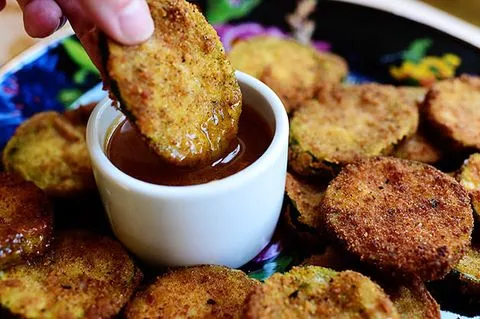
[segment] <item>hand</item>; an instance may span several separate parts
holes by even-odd
[[[17,0],[22,9],[25,28],[27,33],[33,37],[45,37],[50,35],[63,26],[67,18],[80,39],[95,27],[100,29],[113,39],[123,44],[132,45],[140,43],[148,39],[153,32],[154,27],[147,4],[145,0]],[[0,0],[0,11],[5,5],[7,0]]]
[[[134,45],[145,41],[153,34],[154,26],[146,0],[17,0],[22,8],[25,28],[28,34],[33,37],[46,37],[61,28],[67,19],[92,60],[102,74],[103,79],[107,79],[98,44],[98,36],[97,27],[111,38],[125,45]],[[4,8],[7,0],[0,0],[0,11]]]

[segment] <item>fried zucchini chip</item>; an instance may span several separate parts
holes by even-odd
[[[440,307],[436,301],[431,295],[421,280],[417,279],[409,280],[402,284],[400,284],[393,282],[388,283],[384,280],[384,284],[381,284],[392,301],[402,319],[441,319]]]
[[[467,249],[466,253],[452,271],[452,275],[460,281],[463,293],[464,292],[470,293],[478,296],[480,293],[480,248],[471,246]]]
[[[469,192],[471,197],[474,210],[479,221],[480,221],[480,152],[472,155],[467,159],[463,165],[457,178],[462,186]]]
[[[278,273],[267,279],[263,285],[256,288],[249,298],[247,305],[246,318],[385,318],[399,318],[397,311],[390,300],[379,286],[374,283],[368,278],[358,273],[350,271],[338,272],[325,268],[312,266],[305,267],[295,267],[287,273],[283,274]]]
[[[420,126],[415,134],[401,143],[395,150],[393,156],[405,159],[417,161],[429,164],[434,164],[439,162],[443,157],[443,153],[431,140],[425,133],[424,130],[423,125]],[[420,113],[427,93],[428,92],[426,88],[418,87],[399,87],[398,90],[402,99],[408,104],[419,109]]]
[[[76,125],[71,123],[67,118],[56,112],[51,111],[36,114],[19,126],[14,135],[7,144],[3,153],[3,162],[6,171],[18,174],[25,179],[33,182],[50,196],[61,197],[70,197],[88,193],[96,188],[86,143],[85,133],[86,123]]]
[[[358,271],[360,267],[358,262],[340,248],[332,246],[327,246],[324,252],[320,254],[313,255],[304,260],[301,265],[310,266],[317,266],[331,269],[337,271],[343,271],[347,270]]]
[[[424,280],[432,280],[442,278],[458,263],[470,241],[473,228],[473,215],[469,195],[455,179],[426,164],[394,158],[382,157],[362,160],[346,167],[330,184],[325,194],[322,205],[326,215],[325,225],[347,250],[366,262],[375,266],[384,271],[419,277]]]
[[[53,215],[52,208],[45,193],[32,183],[24,180],[19,177],[6,173],[0,173],[0,270],[9,266],[21,263],[29,260],[44,253],[50,244],[53,230]]]
[[[458,78],[446,80],[434,84],[428,94],[425,102],[424,109],[427,120],[445,139],[451,143],[453,147],[463,149],[476,149],[480,150],[480,78],[472,76],[464,75]]]
[[[425,88],[421,87],[412,87],[405,86],[401,87],[396,88],[400,93],[401,98],[408,104],[411,104],[412,106],[419,107],[422,105],[428,92],[429,91]]]
[[[323,197],[324,192],[328,184],[321,182],[314,183],[307,181],[287,172],[286,185],[286,195],[290,205],[284,210],[284,219],[294,236],[301,241],[313,246],[321,245],[322,239],[327,233],[321,226],[320,220],[321,210],[319,210],[319,205]]]
[[[154,283],[138,294],[129,304],[126,311],[126,318],[241,318],[246,298],[253,288],[259,286],[259,282],[249,278],[241,271],[219,266],[195,266],[197,267],[183,268],[173,270],[161,277]]]
[[[228,55],[234,67],[259,79],[274,90],[279,96],[283,102],[287,112],[291,112],[305,101],[313,97],[317,86],[322,82],[338,83],[345,78],[348,72],[348,65],[344,59],[335,54],[318,52],[315,48],[300,43],[292,39],[286,39],[269,36],[259,36],[237,43]]]
[[[419,117],[417,108],[404,102],[398,90],[391,86],[375,84],[353,86],[324,85],[316,100],[311,100],[295,112],[291,121],[290,132],[290,162],[291,168],[301,175],[311,175],[335,172],[339,167],[362,158],[390,154],[396,145],[404,139],[414,134],[417,129]]]
[[[402,283],[396,279],[374,276],[373,280],[383,288],[390,298],[398,312],[400,318],[409,319],[440,319],[440,309],[438,304],[430,294],[421,280],[415,279],[404,279]],[[332,269],[336,271],[342,271],[349,270],[356,271],[361,273],[374,275],[372,270],[366,269],[349,255],[341,249],[337,247],[329,246],[322,255],[314,255],[306,259],[302,264],[307,265],[318,266]]]
[[[429,164],[435,164],[439,162],[443,157],[443,152],[431,142],[429,138],[424,134],[422,130],[418,130],[412,137],[408,138],[400,144],[392,155],[396,157],[405,159],[410,160],[417,161]]]
[[[142,278],[142,274],[119,243],[109,238],[82,232],[65,232],[58,235],[52,243],[52,250],[42,258],[28,265],[16,266],[0,273],[0,305],[9,310],[12,314],[27,318],[108,318],[118,314],[133,293]]]
[[[145,43],[135,46],[123,46],[106,38],[105,53],[106,70],[108,74],[112,96],[120,102],[120,106],[155,152],[165,160],[179,166],[193,166],[209,163],[223,155],[236,137],[242,104],[241,92],[232,67],[227,59],[218,35],[195,6],[184,0],[149,0],[148,2],[155,25],[154,35]]]

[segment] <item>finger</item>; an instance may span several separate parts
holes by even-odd
[[[98,41],[98,34],[94,25],[89,16],[77,0],[57,0],[57,2],[68,19],[77,36],[87,52],[92,61],[103,75],[103,68]]]
[[[78,0],[56,0],[62,11],[67,18],[76,34],[80,38],[89,31],[95,27],[89,16],[82,7]]]
[[[80,0],[85,10],[89,15],[95,24],[110,37],[119,42],[128,45],[138,44],[148,39],[153,34],[154,26],[149,10],[148,6],[145,0],[105,0],[101,1],[95,0]]]
[[[6,5],[6,0],[0,0],[0,11],[4,9]]]
[[[85,33],[79,38],[83,46],[87,52],[93,62],[100,72],[102,77],[102,78],[106,84],[108,77],[106,77],[105,67],[99,43],[100,39],[99,38],[99,33],[95,28]]]
[[[20,0],[19,3],[22,9],[25,29],[30,36],[40,38],[48,36],[57,30],[61,26],[62,20],[62,11],[58,5],[54,0]]]

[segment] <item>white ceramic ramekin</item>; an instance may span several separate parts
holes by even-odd
[[[286,113],[280,100],[273,91],[259,81],[241,72],[237,72],[237,77],[241,87],[244,103],[248,104],[263,116],[274,132],[273,141],[264,154],[254,163],[240,172],[220,180],[200,185],[175,187],[155,185],[141,181],[127,175],[115,167],[106,156],[106,143],[113,126],[124,116],[112,106],[109,99],[102,101],[93,112],[88,123],[87,132],[87,142],[97,184],[114,233],[129,250],[149,264],[173,266],[203,264],[218,264],[233,267],[239,267],[253,258],[264,248],[271,238],[279,218],[284,194],[287,162],[289,126]]]

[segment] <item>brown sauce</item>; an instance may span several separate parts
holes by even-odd
[[[239,131],[236,139],[225,156],[211,164],[200,168],[183,168],[165,162],[154,153],[142,139],[140,134],[129,121],[125,120],[116,127],[107,145],[107,156],[116,167],[125,173],[137,179],[158,185],[177,186],[183,186],[200,184],[224,178],[234,174],[247,167],[263,155],[273,139],[272,131],[264,119],[253,109],[244,105],[239,123]]]

